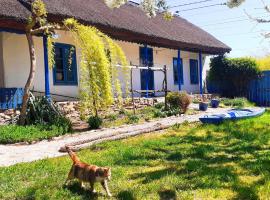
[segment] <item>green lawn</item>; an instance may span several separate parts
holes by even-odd
[[[109,184],[114,199],[152,199],[168,199],[173,196],[177,199],[236,199],[245,200],[260,199],[267,200],[270,196],[270,111],[258,118],[228,123],[217,126],[212,125],[188,124],[176,126],[165,132],[155,133],[119,141],[104,143],[96,146],[89,150],[85,150],[78,153],[81,159],[87,162],[99,165],[112,167],[112,180]],[[102,193],[97,196],[91,196],[89,191],[81,189],[76,181],[69,187],[62,187],[71,165],[70,158],[66,156],[61,158],[49,159],[0,169],[0,199],[57,199],[61,200],[72,199],[105,199],[103,190],[98,186],[98,191]]]
[[[63,127],[52,125],[31,125],[27,126],[9,125],[3,125],[5,126],[0,126],[0,144],[10,144],[20,142],[30,142],[42,140],[47,139],[51,139],[49,138],[55,137],[66,134],[68,133],[68,129],[67,127]]]

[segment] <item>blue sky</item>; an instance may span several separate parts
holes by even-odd
[[[270,23],[266,24],[259,24],[249,19],[245,12],[254,17],[262,17],[270,19],[270,13],[267,13],[263,8],[262,0],[247,0],[243,5],[238,8],[230,9],[226,6],[216,6],[181,12],[183,10],[216,4],[225,3],[227,0],[208,0],[210,1],[191,5],[169,9],[172,11],[180,11],[179,15],[208,32],[232,48],[232,52],[228,55],[229,57],[252,56],[257,56],[255,57],[263,56],[270,53],[270,41],[265,39],[261,34],[270,31]],[[189,3],[203,1],[201,0],[166,0],[169,6],[179,5]],[[263,0],[266,4],[270,5],[270,0]]]

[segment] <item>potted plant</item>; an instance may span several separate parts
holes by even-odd
[[[203,95],[202,98],[201,102],[199,104],[199,110],[204,111],[206,111],[208,109],[208,105],[209,103],[206,97]]]
[[[214,108],[218,108],[220,103],[220,102],[221,101],[216,98],[212,99],[211,100],[211,107]]]

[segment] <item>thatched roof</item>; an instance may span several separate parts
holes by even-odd
[[[141,44],[146,43],[154,46],[193,51],[214,54],[222,54],[231,50],[228,46],[221,42],[211,35],[203,30],[184,19],[177,16],[170,21],[165,21],[161,13],[153,18],[149,18],[138,6],[129,3],[118,8],[112,9],[108,8],[102,0],[43,0],[46,4],[49,15],[49,20],[52,21],[59,22],[68,17],[73,17],[83,23],[95,26],[115,39],[139,43]],[[30,14],[29,0],[0,0],[0,27],[23,29]]]

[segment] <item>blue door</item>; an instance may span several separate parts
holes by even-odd
[[[144,69],[142,70],[141,71],[141,90],[154,90],[154,73],[152,70],[148,70]],[[153,67],[153,50],[152,48],[148,48],[140,47],[140,66],[146,66]],[[154,92],[150,92],[149,91],[148,96],[154,96]],[[142,96],[147,96],[147,93],[146,93]]]

